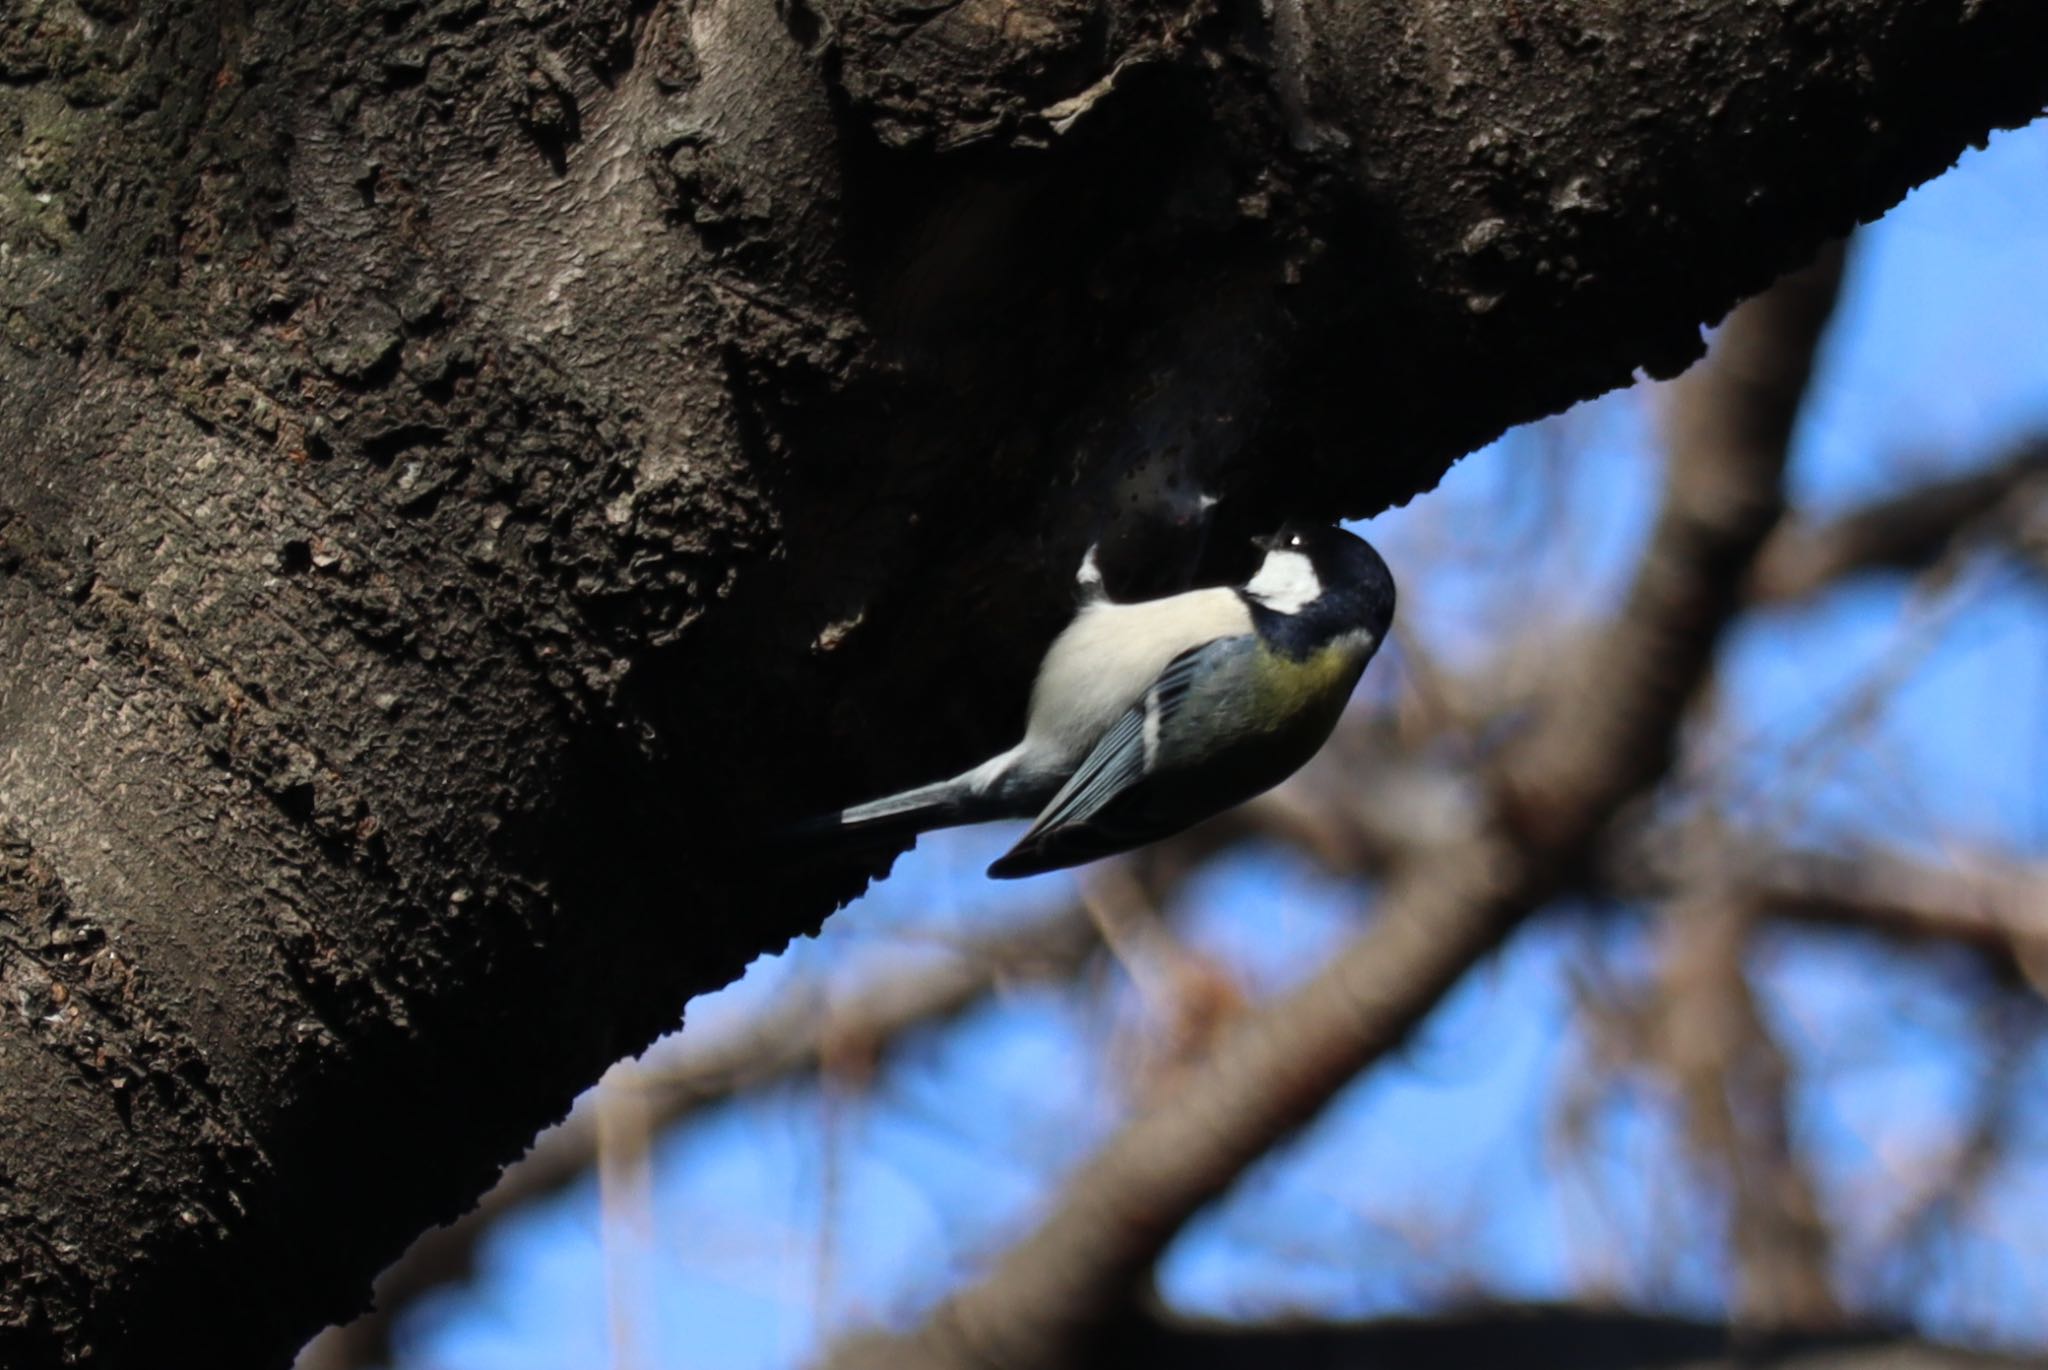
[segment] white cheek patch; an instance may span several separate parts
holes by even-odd
[[[1307,555],[1297,551],[1283,549],[1269,552],[1256,575],[1244,587],[1246,594],[1277,613],[1294,615],[1316,600],[1322,594],[1322,586]]]

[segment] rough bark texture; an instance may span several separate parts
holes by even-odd
[[[1652,7],[1124,0],[728,0],[649,4],[615,0],[15,0],[0,25],[0,835],[0,1363],[279,1362],[427,1222],[450,1215],[606,1062],[674,1022],[682,1000],[820,920],[862,872],[808,869],[753,836],[792,814],[962,762],[1002,741],[1078,550],[1157,466],[1226,495],[1217,547],[1278,511],[1363,514],[1428,486],[1457,453],[1509,424],[1697,353],[1697,325],[2045,98],[2048,13],[2036,0],[1678,0]]]

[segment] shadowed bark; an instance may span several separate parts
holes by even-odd
[[[1592,15],[1431,5],[1034,0],[1026,4],[379,0],[348,6],[275,0],[25,0],[0,17],[0,136],[14,146],[0,191],[0,851],[0,1056],[0,1360],[23,1367],[184,1354],[195,1362],[279,1363],[312,1327],[360,1307],[368,1276],[429,1221],[448,1216],[607,1062],[673,1023],[683,999],[818,922],[864,875],[763,849],[758,835],[795,814],[986,754],[1014,724],[1032,656],[1062,615],[1073,560],[1154,458],[1224,497],[1217,548],[1277,513],[1364,513],[1430,485],[1459,452],[1514,422],[1696,354],[1698,325],[2042,101],[2048,16],[2034,0],[1821,0],[1787,9],[1720,0]],[[194,1316],[233,1288],[236,1316]]]

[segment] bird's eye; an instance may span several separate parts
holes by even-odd
[[[1301,536],[1297,534],[1290,537],[1288,546],[1297,548],[1303,545],[1303,540]]]

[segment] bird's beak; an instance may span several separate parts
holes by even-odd
[[[1251,540],[1252,545],[1259,550],[1269,553],[1278,550],[1281,542],[1280,534],[1272,534],[1255,536]]]

